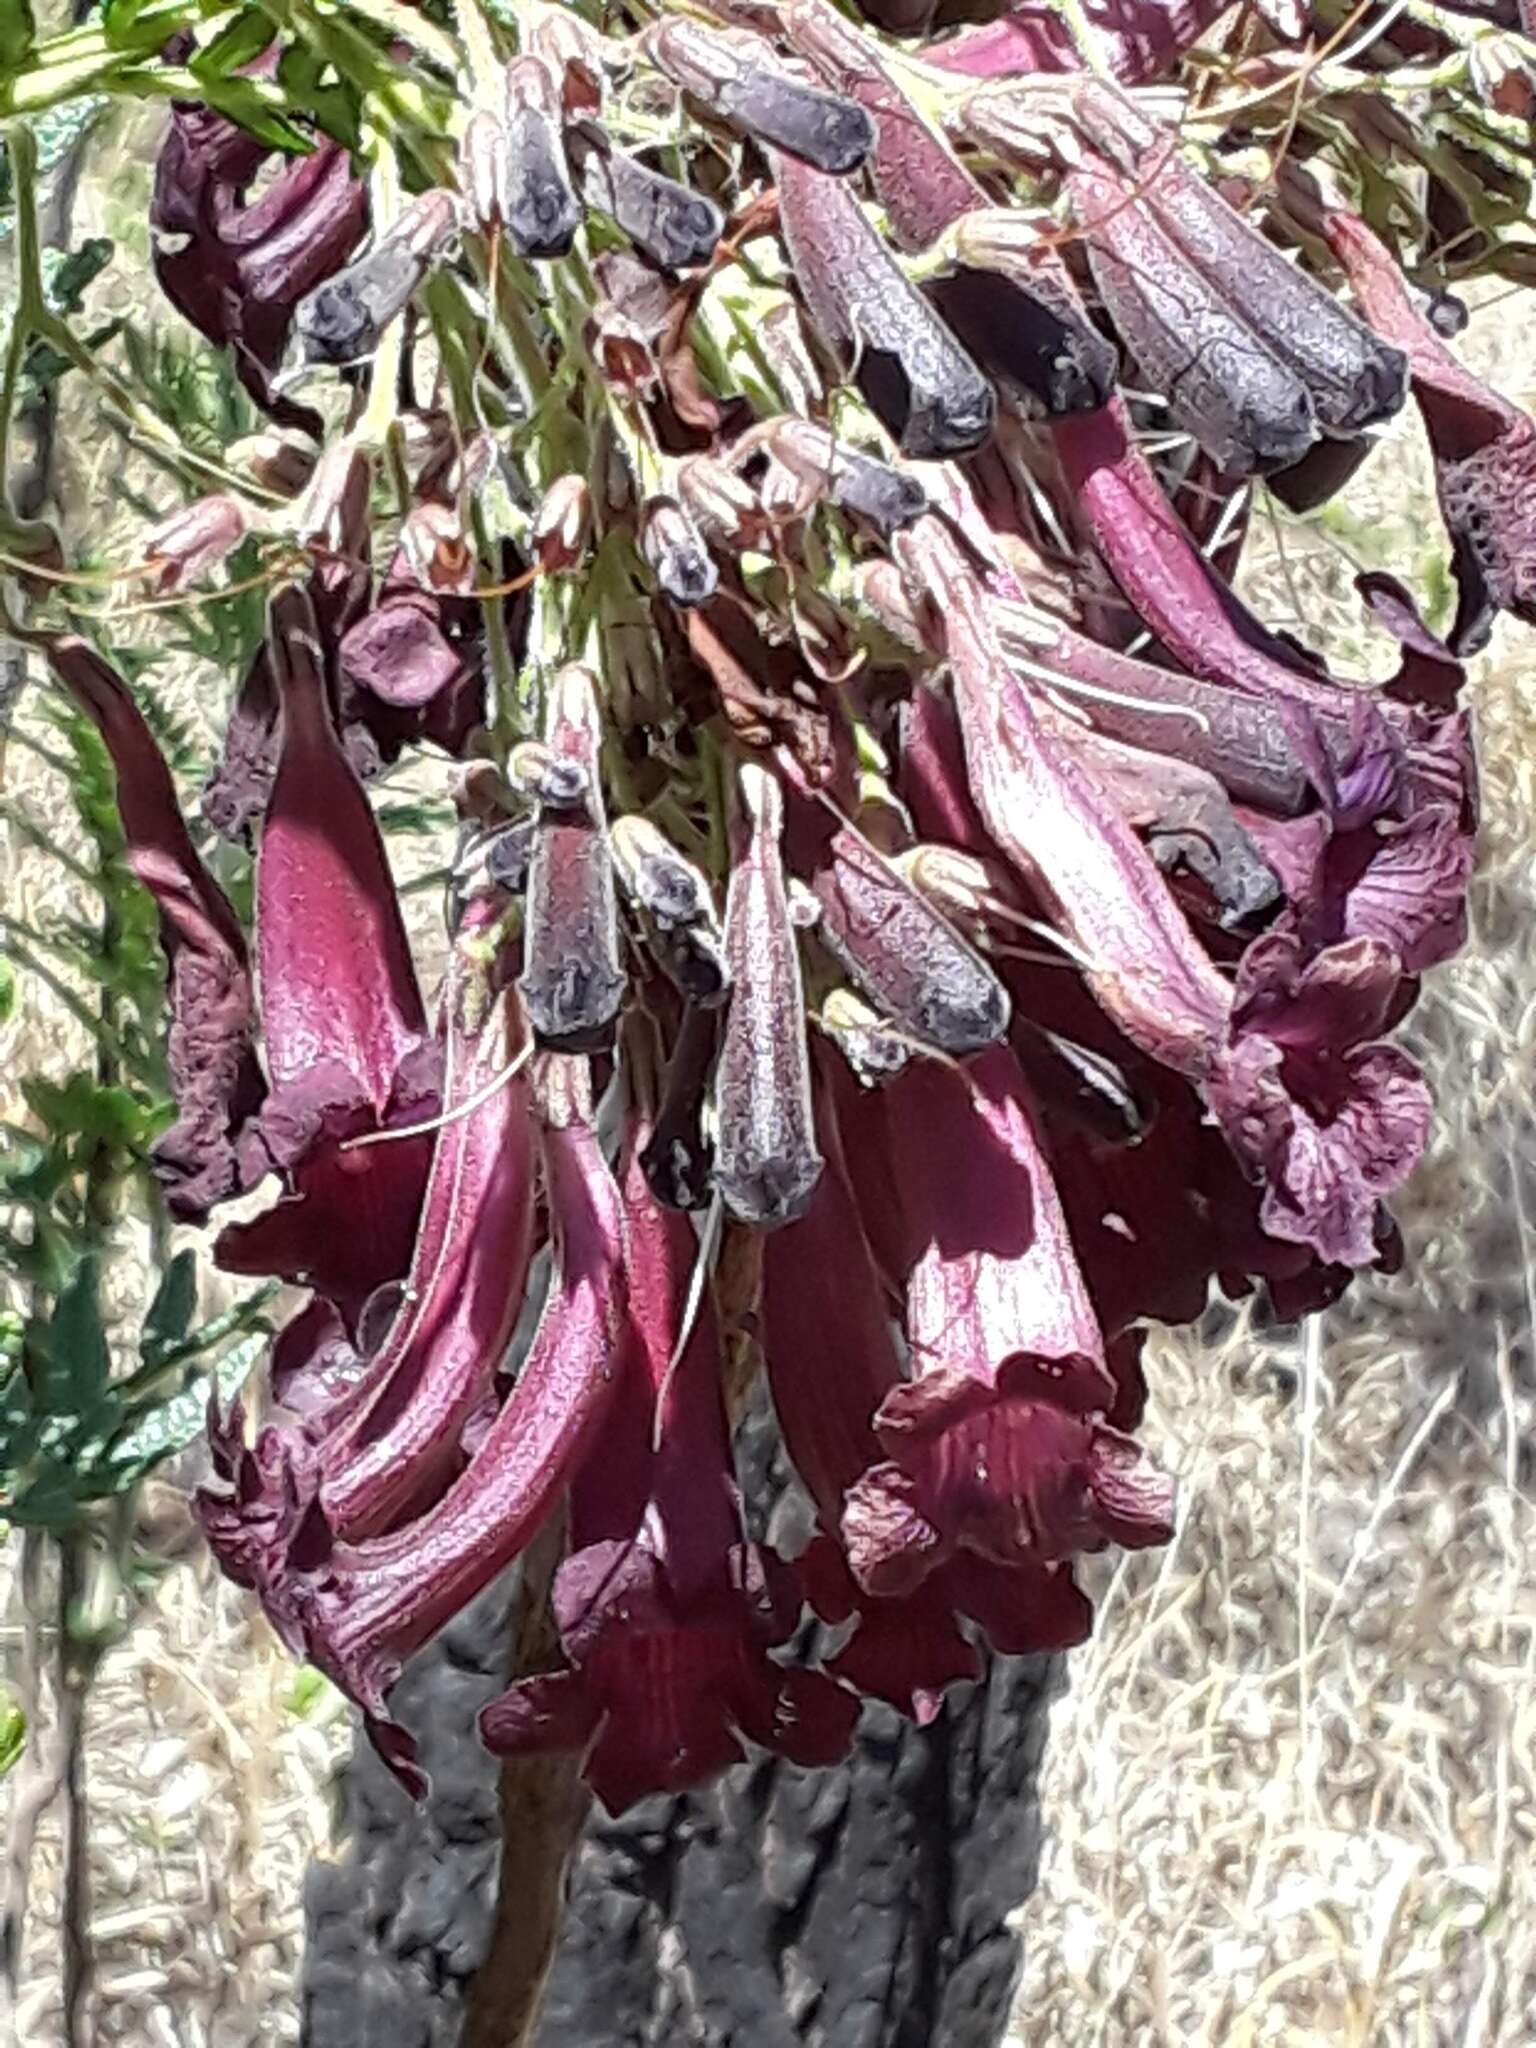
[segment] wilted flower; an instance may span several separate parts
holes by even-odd
[[[287,161],[254,200],[247,195],[272,152],[225,118],[194,103],[179,102],[173,109],[170,131],[157,161],[151,219],[156,276],[178,310],[214,343],[230,348],[238,376],[257,403],[281,423],[319,433],[319,416],[275,391],[273,380],[284,358],[291,326],[300,301],[346,263],[367,230],[367,186],[352,175],[347,149],[329,139],[320,139],[308,155]]]

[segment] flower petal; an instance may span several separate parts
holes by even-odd
[[[170,1029],[166,1054],[179,1120],[155,1147],[156,1168],[172,1214],[180,1220],[199,1220],[241,1185],[237,1151],[238,1133],[261,1106],[264,1085],[254,1049],[254,1008],[247,946],[236,913],[197,853],[183,817],[170,770],[130,692],[102,658],[76,636],[61,636],[48,644],[49,663],[103,737],[117,774],[117,799],[130,866],[155,899],[169,972]]]

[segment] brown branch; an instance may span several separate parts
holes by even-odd
[[[502,1854],[495,1913],[488,1949],[471,1986],[460,2048],[532,2048],[563,1919],[569,1869],[591,1799],[581,1779],[579,1755],[507,1759],[502,1765],[499,1782],[502,1829]],[[525,1555],[515,1631],[511,1676],[516,1677],[547,1669],[559,1662],[559,1646],[549,1599],[550,1588],[565,1545],[565,1516],[558,1513]]]

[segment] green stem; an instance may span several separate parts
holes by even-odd
[[[35,139],[26,123],[16,122],[7,129],[6,144],[12,182],[15,229],[17,301],[0,384],[0,487],[6,508],[10,508],[9,476],[12,429],[19,383],[38,312],[43,309],[36,199],[37,157]]]

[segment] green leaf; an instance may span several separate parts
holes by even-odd
[[[81,1257],[55,1305],[48,1329],[48,1359],[49,1407],[52,1415],[91,1428],[107,1422],[110,1406],[111,1357],[99,1308],[99,1274],[95,1255]]]
[[[252,81],[237,77],[205,81],[205,95],[209,106],[233,121],[257,139],[288,154],[303,155],[311,153],[314,146],[312,138],[292,120],[258,93]]]
[[[0,954],[0,1025],[8,1022],[14,1014],[17,1001],[17,986],[14,968],[4,956]]]
[[[20,1759],[25,1747],[27,1724],[25,1713],[8,1689],[0,1688],[0,1778],[5,1777]]]
[[[196,1254],[190,1247],[176,1254],[165,1271],[144,1319],[140,1342],[140,1353],[146,1364],[160,1365],[168,1353],[185,1340],[196,1308],[197,1294]]]
[[[204,47],[190,58],[188,68],[200,78],[225,78],[250,63],[269,48],[275,33],[272,18],[261,7],[253,6],[245,9]]]
[[[133,31],[140,18],[151,11],[156,5],[156,0],[107,0],[102,12],[103,28],[110,43],[121,44],[131,39]]]
[[[32,50],[36,37],[35,26],[29,0],[0,0],[0,71],[12,71],[20,68]]]
[[[86,289],[111,261],[116,246],[108,237],[88,237],[73,252],[45,251],[43,261],[46,294],[53,309],[63,315],[79,313]]]
[[[164,1459],[186,1448],[199,1435],[205,1424],[210,1394],[216,1392],[221,1409],[238,1393],[265,1350],[266,1338],[255,1334],[233,1348],[212,1375],[212,1384],[198,1383],[162,1402],[152,1413],[138,1422],[114,1444],[113,1457],[126,1485],[131,1483]]]
[[[321,1709],[340,1697],[337,1689],[322,1671],[310,1664],[302,1664],[296,1671],[288,1688],[283,1702],[289,1712],[299,1718],[310,1719]]]
[[[70,1134],[142,1151],[153,1142],[162,1119],[159,1104],[147,1104],[125,1087],[101,1084],[86,1073],[76,1073],[63,1086],[40,1078],[23,1079],[21,1086],[24,1099],[52,1135]]]

